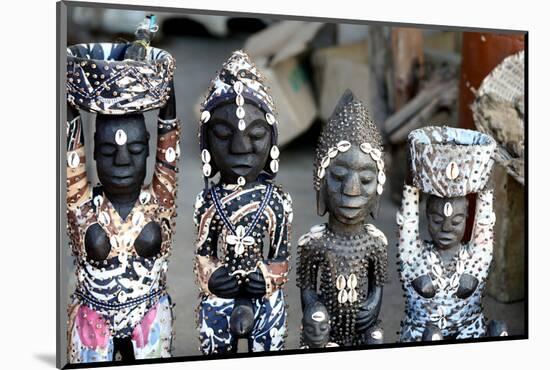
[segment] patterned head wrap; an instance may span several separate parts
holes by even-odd
[[[239,121],[238,128],[243,131],[247,128],[244,118],[246,114],[244,102],[255,105],[265,113],[265,118],[272,131],[272,147],[270,152],[271,160],[266,171],[272,179],[279,168],[278,162],[279,152],[277,145],[277,125],[273,100],[269,94],[266,86],[264,77],[244,51],[237,49],[223,65],[221,70],[211,82],[202,105],[199,127],[199,136],[201,152],[201,158],[203,162],[203,174],[206,179],[214,176],[217,171],[210,164],[211,157],[207,147],[206,134],[207,124],[210,119],[212,111],[218,106],[232,103],[237,105],[236,116]],[[240,185],[244,185],[244,178],[239,178]]]

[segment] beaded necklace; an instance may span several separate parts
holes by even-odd
[[[235,246],[235,252],[238,256],[244,253],[245,246],[254,245],[254,238],[250,235],[258,222],[272,196],[273,188],[273,184],[268,184],[266,194],[255,214],[248,228],[241,225],[235,227],[231,222],[225,211],[217,193],[216,187],[211,187],[210,192],[217,212],[220,216],[225,226],[231,231],[232,235],[229,235],[225,238],[227,243]]]

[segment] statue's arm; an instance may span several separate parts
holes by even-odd
[[[170,90],[167,103],[159,110],[157,129],[157,141],[155,167],[152,183],[153,190],[159,202],[164,208],[175,212],[175,201],[177,189],[177,181],[178,173],[177,162],[179,157],[180,123],[176,116],[176,108],[175,95],[172,81],[170,84]]]
[[[317,291],[317,282],[319,267],[319,259],[315,254],[312,246],[307,239],[307,234],[302,237],[298,243],[298,256],[297,279],[297,284],[300,289],[301,295],[301,301],[302,311],[305,311],[307,307],[312,305],[316,302],[320,301]]]
[[[84,201],[88,200],[91,193],[86,170],[86,153],[84,143],[84,136],[80,114],[78,109],[67,103],[67,121],[66,125],[67,141],[67,204],[68,208],[76,208],[81,205]]]
[[[414,258],[418,258],[421,242],[419,236],[419,189],[410,185],[404,185],[402,201],[402,205],[396,216],[398,227],[398,233],[399,239],[398,243],[399,251],[399,258],[401,266],[401,278],[405,280],[409,280],[411,276],[407,277],[407,270]]]

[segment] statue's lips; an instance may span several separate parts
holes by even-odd
[[[362,211],[363,207],[355,207],[339,206],[338,208],[341,214],[347,218],[353,218],[359,214]]]
[[[448,245],[454,243],[456,239],[453,235],[445,234],[439,234],[437,239],[440,245]]]
[[[240,163],[231,166],[231,170],[238,175],[243,176],[247,175],[253,167],[253,166],[244,163]]]

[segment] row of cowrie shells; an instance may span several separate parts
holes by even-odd
[[[272,159],[270,163],[270,168],[273,173],[277,173],[279,169],[279,160],[280,152],[279,148],[275,145],[273,145],[270,151],[270,156]]]
[[[346,279],[344,275],[340,274],[337,278],[336,282],[336,286],[338,290],[342,290],[346,288],[346,287],[350,289],[354,289],[358,286],[358,281],[357,277],[353,272],[352,275],[351,273],[346,281]]]
[[[369,154],[376,163],[378,170],[378,177],[377,194],[382,194],[383,190],[383,186],[386,181],[386,177],[384,171],[384,163],[381,156],[382,156],[381,151],[377,149],[372,147],[369,143],[361,143],[360,148],[364,153]],[[322,158],[320,167],[319,167],[317,175],[319,179],[323,179],[326,173],[326,169],[330,164],[330,160],[334,158],[339,152],[345,152],[350,149],[351,145],[350,141],[342,140],[335,146],[337,147],[332,147],[328,150],[327,155]]]
[[[340,290],[338,294],[338,301],[341,305],[347,302],[353,303],[357,301],[358,299],[358,294],[356,290],[354,288],[348,291],[344,290]]]

